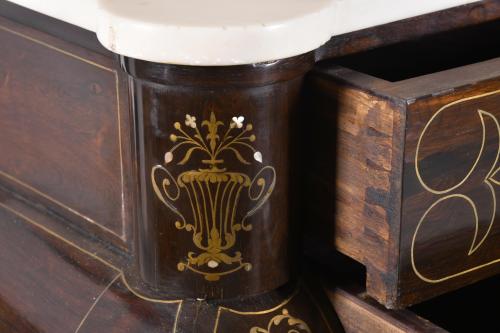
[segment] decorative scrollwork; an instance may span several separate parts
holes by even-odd
[[[165,155],[165,166],[157,165],[152,168],[151,175],[153,190],[162,203],[181,219],[175,222],[176,227],[193,233],[192,242],[200,252],[189,251],[185,260],[180,260],[176,267],[180,271],[188,270],[203,275],[208,281],[218,281],[220,277],[243,269],[250,272],[252,265],[244,260],[240,251],[228,252],[236,245],[237,231],[250,231],[253,226],[245,224],[246,219],[256,213],[268,199],[274,190],[276,179],[276,170],[271,166],[265,166],[251,179],[246,173],[230,171],[223,167],[224,161],[220,154],[225,151],[232,154],[236,160],[245,165],[252,164],[241,149],[252,152],[255,161],[262,164],[262,153],[254,149],[252,143],[257,139],[252,133],[253,125],[249,123],[244,127],[244,116],[233,117],[224,135],[219,135],[219,127],[224,127],[224,123],[216,118],[212,111],[209,120],[202,120],[202,127],[208,128],[204,136],[197,127],[196,116],[186,115],[186,131],[179,122],[174,123],[174,128],[178,132],[169,136],[174,145]],[[199,151],[208,158],[201,160],[201,164],[209,167],[184,171],[174,178],[166,166],[173,161],[179,149],[182,157],[176,165],[184,165],[190,161],[194,152]],[[256,204],[237,222],[238,210],[242,194],[246,188],[249,201]],[[187,222],[185,217],[175,205],[182,192],[190,204],[192,221]]]
[[[427,192],[440,196],[423,214],[418,223],[412,238],[411,251],[411,259],[412,267],[416,275],[422,280],[429,283],[439,283],[471,272],[484,267],[500,262],[500,259],[495,260],[463,271],[440,278],[429,278],[420,272],[415,261],[415,246],[418,234],[427,217],[431,211],[436,209],[442,203],[448,200],[455,199],[463,200],[471,209],[474,216],[474,235],[467,255],[471,256],[480,248],[488,237],[495,221],[497,202],[494,186],[500,184],[495,178],[499,170],[498,164],[500,155],[500,125],[496,117],[491,113],[481,110],[477,110],[482,128],[481,144],[477,156],[469,170],[461,180],[454,185],[447,188],[438,190],[432,187],[424,181],[419,162],[420,147],[428,129],[438,116],[450,106],[467,100],[500,93],[500,91],[494,92],[454,102],[442,108],[435,113],[427,123],[420,136],[417,145],[415,156],[415,171],[420,184]],[[486,132],[485,119],[491,119],[496,126],[497,134],[498,138],[496,152],[496,156],[486,175],[483,180],[489,190],[492,202],[492,212],[486,232],[480,238],[479,233],[480,224],[479,226],[478,208],[473,200],[468,196],[463,193],[460,193],[460,189],[464,186],[475,171],[484,153],[486,142]]]
[[[191,230],[193,226],[187,224],[183,216],[171,202],[175,202],[179,198],[180,194],[180,190],[175,179],[167,169],[160,165],[157,165],[153,167],[151,174],[151,178],[153,189],[158,198],[171,210],[181,219],[182,223],[178,221],[175,222],[175,226],[179,229]],[[156,181],[157,173],[163,172],[166,176],[161,181],[161,186],[158,186]],[[175,196],[169,193],[169,187],[174,187],[176,192]]]
[[[273,327],[279,327],[286,319],[286,323],[288,326],[288,333],[311,333],[309,326],[302,320],[291,316],[287,309],[283,309],[281,314],[274,316],[269,322],[266,328],[256,327],[252,327],[249,333],[273,333]]]
[[[247,218],[255,214],[268,199],[272,193],[274,189],[276,180],[276,173],[274,168],[269,166],[265,166],[255,175],[248,188],[248,198],[253,201],[258,203],[252,208],[248,211],[246,215],[242,218],[241,224],[241,228],[246,231],[250,231],[252,229],[252,225],[246,225],[245,222]],[[266,172],[270,173],[271,184],[267,184],[266,180],[262,176]],[[257,195],[253,195],[252,190],[256,187],[260,188]]]

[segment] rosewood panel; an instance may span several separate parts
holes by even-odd
[[[74,332],[84,318],[85,313],[90,309],[95,300],[106,286],[113,278],[113,271],[96,260],[78,251],[74,251],[72,247],[26,221],[23,214],[5,208],[3,202],[5,197],[0,193],[0,241],[2,249],[0,253],[0,263],[2,268],[0,272],[0,309],[1,313],[0,328],[1,332]]]
[[[500,272],[500,231],[497,201],[499,182],[497,178],[500,148],[500,80],[495,80],[467,89],[460,89],[447,96],[422,99],[408,107],[404,173],[403,212],[400,282],[402,286],[401,297],[416,299],[440,293]]]
[[[2,155],[0,162],[0,182],[17,191],[84,228],[124,247],[127,226],[130,220],[129,191],[126,176],[129,172],[130,160],[128,132],[128,107],[126,92],[126,82],[112,59],[0,18],[0,42],[5,46],[0,54],[0,148]]]

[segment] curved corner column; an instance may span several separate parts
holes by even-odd
[[[282,329],[303,333],[342,332],[335,314],[321,289],[314,291],[314,284],[299,282],[292,272],[297,257],[291,223],[298,214],[294,205],[298,182],[295,167],[298,163],[294,153],[298,148],[294,142],[300,134],[298,121],[304,77],[313,65],[313,54],[303,55],[278,61],[245,66],[197,67],[156,64],[123,57],[122,66],[130,76],[130,91],[133,104],[138,193],[136,204],[134,263],[125,273],[133,289],[155,301],[176,304],[175,311],[163,313],[174,323],[174,332],[272,332]]]
[[[131,89],[135,126],[139,192],[137,224],[135,230],[136,273],[144,285],[165,295],[176,297],[219,299],[249,296],[273,290],[287,283],[290,278],[290,239],[289,234],[290,204],[290,151],[291,121],[298,110],[303,77],[313,64],[312,53],[297,57],[258,65],[219,67],[197,67],[156,64],[128,58],[122,58],[122,65],[131,77]]]

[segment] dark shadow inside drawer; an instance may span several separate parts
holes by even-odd
[[[467,65],[492,59],[500,56],[500,20],[431,35],[371,50],[333,60],[336,64],[386,80],[393,82]]]
[[[498,296],[500,293],[500,276],[495,276],[488,279],[467,287],[439,297],[410,308],[415,313],[427,319],[450,332],[458,333],[461,332],[498,332],[500,329],[500,323],[498,323],[498,311],[500,307],[500,303]]]

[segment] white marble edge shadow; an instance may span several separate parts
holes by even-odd
[[[72,0],[7,0],[24,7],[95,32],[100,42],[113,52],[139,59],[162,63],[203,66],[242,65],[277,60],[305,53],[321,46],[333,36],[478,1],[475,0],[269,0]]]

